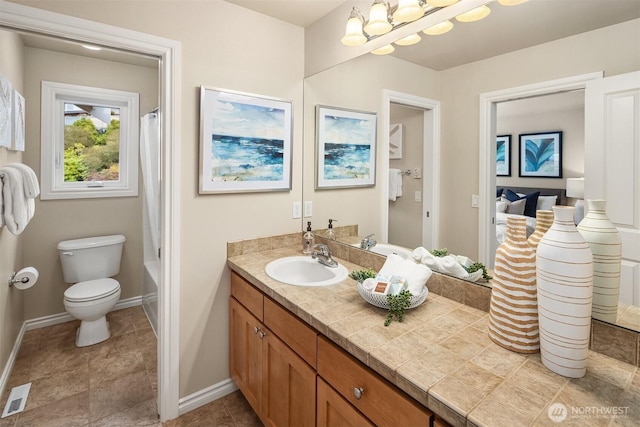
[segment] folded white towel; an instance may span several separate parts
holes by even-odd
[[[22,173],[15,169],[10,167],[2,167],[0,170],[0,178],[2,181],[2,195],[4,202],[4,209],[3,216],[5,224],[10,232],[15,235],[21,234],[35,213],[35,205],[34,200],[26,197],[25,193]]]
[[[422,259],[425,254],[425,252],[429,252],[423,247],[418,247],[412,251],[412,257],[415,262],[420,263],[422,262]]]
[[[404,259],[398,255],[394,254],[390,254],[378,274],[380,276],[390,277],[393,276],[399,276],[407,279],[408,289],[414,295],[420,295],[426,283],[432,275],[431,269],[424,265],[408,259]]]
[[[402,195],[402,171],[398,169],[390,168],[389,171],[389,200],[394,201]]]
[[[465,279],[469,277],[469,273],[460,265],[454,256],[449,255],[441,258],[441,264],[447,273],[459,278]]]
[[[18,170],[22,175],[24,187],[25,195],[28,198],[33,199],[37,197],[40,193],[40,189],[37,176],[32,168],[22,163],[11,163],[4,166],[7,167],[11,167]]]

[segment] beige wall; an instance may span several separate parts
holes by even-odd
[[[559,110],[555,110],[551,107],[553,111],[516,115],[503,116],[500,112],[503,104],[499,104],[497,118],[497,135],[511,135],[511,177],[496,177],[496,187],[522,187],[555,188],[566,189],[566,178],[584,177],[584,107]],[[546,132],[562,131],[562,178],[535,178],[519,177],[519,166],[520,146],[519,134]]]
[[[36,215],[25,231],[25,262],[36,267],[41,274],[37,286],[25,291],[25,319],[31,319],[64,312],[63,295],[68,286],[64,282],[56,245],[63,240],[110,234],[122,234],[126,237],[120,274],[115,277],[121,283],[122,299],[141,295],[142,269],[142,194],[140,185],[140,194],[136,197],[57,200],[36,200]],[[40,94],[42,81],[49,81],[133,92],[139,93],[141,114],[158,105],[158,74],[157,69],[89,58],[32,48],[25,48],[25,95],[27,102],[27,140],[24,161],[40,175],[41,130],[40,125]]]
[[[383,188],[387,185],[387,175],[382,173],[382,151],[377,149],[376,174],[376,187],[315,190],[315,105],[321,105],[365,111],[377,113],[377,137],[378,143],[385,138],[382,134],[382,95],[384,89],[395,91],[431,99],[439,99],[438,72],[393,57],[385,56],[365,55],[306,78],[304,87],[305,119],[304,133],[305,149],[303,173],[304,177],[303,199],[313,201],[313,229],[327,228],[329,218],[338,219],[337,225],[359,224],[359,233],[363,235],[374,233],[379,237],[382,233],[380,209]]]
[[[389,201],[388,239],[390,243],[410,248],[416,248],[422,245],[422,203],[414,201],[415,191],[422,192],[423,180],[402,174],[403,194],[394,201]],[[389,159],[389,167],[403,170],[418,168],[423,169],[424,121],[424,110],[404,106],[392,103],[390,111],[390,123],[399,123],[403,125],[403,150],[401,159]],[[423,170],[423,174],[428,172]]]
[[[440,242],[453,253],[461,253],[476,259],[478,252],[478,210],[471,207],[470,200],[472,194],[478,194],[479,98],[482,93],[603,70],[606,77],[640,69],[640,20],[633,20],[628,22],[529,48],[446,70],[440,73],[442,106],[441,185]]]
[[[15,236],[8,231],[6,227],[0,227],[0,371],[4,368],[9,358],[24,319],[23,308],[23,300],[24,292],[7,286],[6,278],[13,272],[24,267],[23,258],[23,246],[24,239],[23,235]],[[0,74],[10,81],[13,87],[24,95],[23,73],[24,65],[23,44],[19,37],[14,34],[0,30]],[[22,162],[23,152],[12,151],[2,147],[0,151],[0,166],[10,163]]]
[[[222,1],[178,1],[150,2],[73,0],[52,2],[22,0],[18,3],[157,35],[180,41],[182,49],[182,120],[179,144],[181,151],[181,221],[180,334],[180,396],[184,397],[228,378],[228,296],[229,272],[226,266],[226,242],[244,238],[300,231],[302,221],[290,219],[292,202],[301,200],[301,172],[299,166],[293,169],[293,190],[284,192],[198,196],[199,86],[203,85],[293,100],[294,145],[293,150],[293,165],[301,165],[302,84],[304,69],[304,33],[302,28],[258,14]]]

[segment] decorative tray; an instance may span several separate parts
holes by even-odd
[[[363,287],[361,282],[357,282],[357,289],[360,295],[364,300],[373,305],[377,307],[385,309],[389,309],[387,301],[386,295],[382,295],[370,292]],[[428,290],[426,286],[425,286],[422,293],[418,295],[413,295],[410,300],[411,302],[408,308],[413,308],[418,306],[423,303],[426,299],[428,295]]]

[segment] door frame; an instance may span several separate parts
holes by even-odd
[[[495,197],[490,194],[495,194],[496,178],[495,173],[496,154],[493,145],[496,139],[497,103],[533,97],[548,95],[575,90],[584,90],[588,82],[603,78],[605,72],[601,71],[536,83],[480,94],[479,166],[479,180],[478,257],[478,261],[490,268],[494,267],[495,243]]]
[[[180,227],[180,137],[181,119],[180,114],[181,88],[181,43],[177,41],[110,25],[8,2],[0,1],[0,26],[7,29],[109,47],[159,58],[159,110],[161,114],[161,184],[161,246],[163,250],[160,283],[158,287],[159,320],[158,331],[158,409],[161,421],[177,418],[179,403],[179,319]]]
[[[384,89],[382,96],[381,118],[382,124],[382,136],[379,146],[381,154],[380,176],[387,178],[389,171],[389,143],[390,113],[391,103],[418,108],[424,110],[423,159],[422,165],[423,175],[422,201],[423,205],[422,220],[422,246],[433,248],[437,246],[439,239],[439,209],[438,204],[439,196],[440,158],[440,125],[441,109],[439,101],[391,90]],[[388,202],[389,192],[388,185],[382,185],[380,210],[381,214],[381,233],[380,240],[388,243],[388,225],[389,215]],[[384,179],[383,184],[387,183],[389,179]]]

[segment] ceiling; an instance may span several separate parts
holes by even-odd
[[[511,7],[502,6],[495,2],[490,4],[491,14],[486,18],[478,22],[464,24],[455,22],[453,30],[441,36],[422,35],[423,40],[415,46],[397,47],[392,56],[436,70],[442,70],[592,30],[634,19],[640,18],[640,0],[530,0],[525,3]],[[307,27],[342,4],[350,1],[336,0],[225,0],[232,3],[298,26]],[[152,67],[157,67],[157,60],[107,49],[97,53],[82,48],[76,43],[37,36],[22,35],[27,46]],[[395,5],[396,0],[390,2]]]
[[[490,4],[491,14],[483,20],[466,24],[454,22],[454,28],[449,33],[439,36],[430,36],[422,35],[423,40],[416,45],[396,48],[393,56],[436,70],[442,70],[592,30],[634,19],[640,18],[640,0],[531,0],[518,6],[506,7],[494,2]],[[227,1],[299,26],[307,26],[319,19],[339,5],[349,1],[312,0],[227,0]],[[391,4],[396,4],[398,0],[391,0]],[[367,16],[367,11],[362,12]]]

